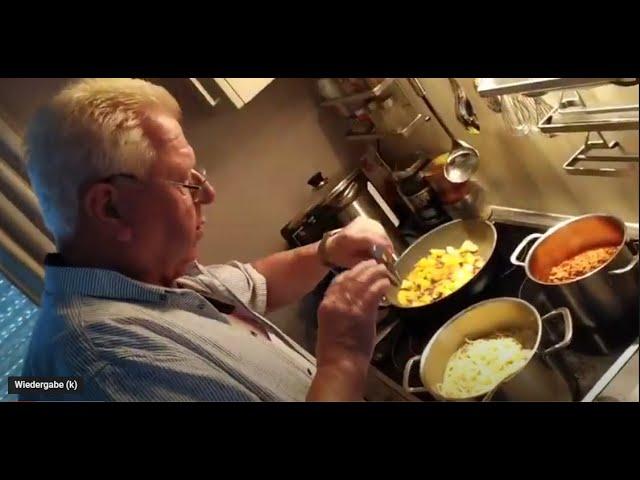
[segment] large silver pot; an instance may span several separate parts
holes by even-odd
[[[537,233],[528,236],[516,248],[511,256],[511,263],[524,267],[528,278],[538,286],[553,305],[560,305],[569,307],[573,314],[581,320],[580,326],[594,329],[604,327],[612,332],[617,329],[629,327],[628,322],[639,322],[636,314],[634,319],[629,313],[633,308],[637,308],[639,295],[638,282],[637,256],[633,255],[626,244],[627,239],[626,226],[621,220],[613,216],[604,214],[591,214],[570,219],[555,226],[543,234]],[[561,283],[551,283],[547,281],[550,270],[561,262],[585,251],[601,247],[616,247],[616,253],[603,265],[579,278]],[[525,247],[535,240],[523,262],[518,258]]]
[[[524,347],[535,352],[521,369],[498,385],[472,398],[456,399],[454,401],[481,401],[498,400],[521,401],[572,401],[573,397],[570,386],[563,376],[545,360],[545,356],[554,351],[565,347],[572,341],[572,324],[570,312],[565,308],[559,308],[541,318],[536,309],[528,303],[518,298],[503,297],[487,300],[468,307],[443,325],[432,338],[421,355],[412,358],[406,363],[403,379],[403,388],[410,393],[428,392],[438,400],[449,401],[454,400],[442,396],[436,386],[442,382],[447,363],[451,357],[464,343],[466,339],[473,340],[490,336],[500,332],[515,330],[519,331],[518,339]],[[564,340],[546,349],[541,349],[542,323],[556,314],[564,318]],[[423,386],[419,387],[410,387],[410,375],[412,367],[419,360],[420,376]]]

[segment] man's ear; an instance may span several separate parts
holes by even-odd
[[[111,231],[114,236],[117,240],[125,242],[131,240],[131,229],[123,220],[118,209],[118,192],[113,186],[107,183],[97,183],[90,186],[84,196],[83,203],[83,208],[86,215],[104,226]]]

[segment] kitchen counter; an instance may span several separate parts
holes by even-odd
[[[608,383],[602,392],[595,397],[595,402],[605,402],[609,401],[626,402],[639,402],[639,378],[640,374],[639,363],[638,344],[636,343],[636,350],[632,357],[616,372],[612,372],[614,376]]]

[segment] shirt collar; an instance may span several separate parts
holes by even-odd
[[[74,294],[104,298],[145,302],[160,302],[166,299],[166,292],[171,289],[138,281],[112,270],[69,266],[59,254],[49,254],[45,259],[45,278],[44,287],[45,293],[60,294]]]

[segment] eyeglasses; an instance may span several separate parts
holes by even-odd
[[[201,203],[205,201],[204,197],[205,187],[207,186],[208,182],[205,169],[192,169],[190,173],[193,182],[180,182],[164,179],[159,180],[176,186],[177,186],[183,194],[189,194],[191,197],[194,203]],[[116,178],[125,178],[137,181],[141,181],[139,178],[131,174],[121,173],[123,174],[114,174],[102,180],[104,182],[109,182]]]
[[[208,181],[206,177],[206,170],[202,169],[191,169],[191,175],[193,179],[193,183],[186,183],[169,180],[162,180],[168,183],[178,186],[184,194],[184,189],[186,189],[191,196],[194,203],[200,203],[204,201],[204,190]]]

